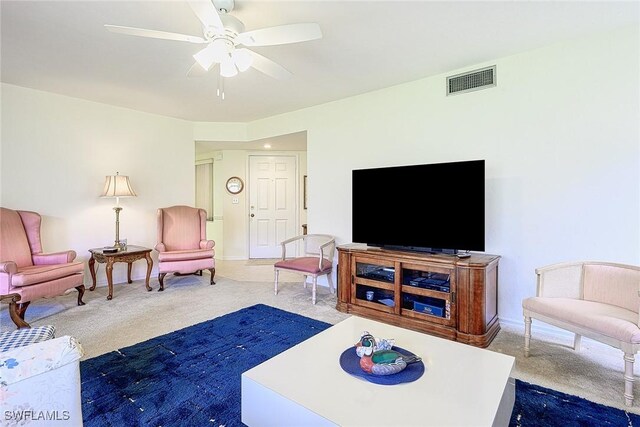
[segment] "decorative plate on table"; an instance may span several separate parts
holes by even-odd
[[[376,384],[385,385],[394,385],[412,382],[420,378],[425,373],[425,366],[422,361],[409,364],[405,369],[398,373],[390,375],[378,375],[370,374],[362,370],[360,366],[360,357],[356,354],[355,345],[346,349],[341,355],[339,360],[341,368],[346,372],[353,376],[357,377]],[[393,345],[392,349],[404,355],[413,356],[414,353]]]

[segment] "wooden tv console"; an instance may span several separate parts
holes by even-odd
[[[466,258],[442,254],[428,254],[381,249],[358,244],[349,244],[338,246],[338,297],[337,310],[370,318],[402,327],[481,347],[488,346],[500,329],[497,313],[497,288],[499,255],[473,254]]]

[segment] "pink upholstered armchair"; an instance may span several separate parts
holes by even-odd
[[[164,278],[167,273],[184,274],[202,274],[202,269],[208,269],[211,274],[210,285],[215,284],[214,279],[215,272],[214,247],[216,243],[212,240],[206,240],[206,210],[185,206],[174,206],[166,208],[160,208],[157,212],[157,244],[155,248],[159,253],[159,274],[158,278],[160,286],[159,291],[164,291]]]
[[[277,296],[278,290],[278,285],[279,271],[287,271],[304,275],[305,277],[304,287],[306,288],[306,276],[312,277],[312,303],[316,305],[317,281],[317,277],[321,275],[327,275],[327,279],[332,293],[335,293],[332,277],[333,258],[335,249],[335,240],[333,236],[320,234],[308,234],[291,238],[281,242],[282,250],[282,259],[274,264],[274,291]],[[287,259],[287,246],[296,242],[301,242],[304,254],[300,257]]]
[[[0,300],[10,300],[10,311],[11,317],[17,327],[30,327],[24,320],[26,310],[32,300],[45,297],[54,297],[62,294],[67,290],[75,287],[78,291],[78,305],[84,305],[82,298],[85,289],[84,284],[84,262],[73,262],[77,254],[72,250],[48,254],[42,253],[42,248],[40,235],[41,217],[38,213],[26,211],[18,211],[0,207]]]

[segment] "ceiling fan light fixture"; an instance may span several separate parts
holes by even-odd
[[[203,68],[208,71],[215,62],[212,56],[208,51],[210,44],[208,47],[200,51],[193,55],[193,57],[199,65]]]
[[[245,49],[239,49],[232,52],[231,57],[235,63],[240,72],[243,72],[250,68],[253,62],[253,56]]]
[[[212,42],[205,48],[193,55],[194,58],[205,70],[209,70],[214,63],[222,63],[229,57],[228,50],[228,46],[225,40],[217,39]]]
[[[237,75],[238,74],[238,70],[235,65],[233,61],[230,59],[224,61],[220,63],[220,75],[224,77],[233,77]]]

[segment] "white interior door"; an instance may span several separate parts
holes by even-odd
[[[297,221],[296,185],[297,181],[296,160],[295,156],[249,156],[249,219],[250,243],[249,258],[277,258],[281,256],[281,249],[280,242],[296,235]]]

